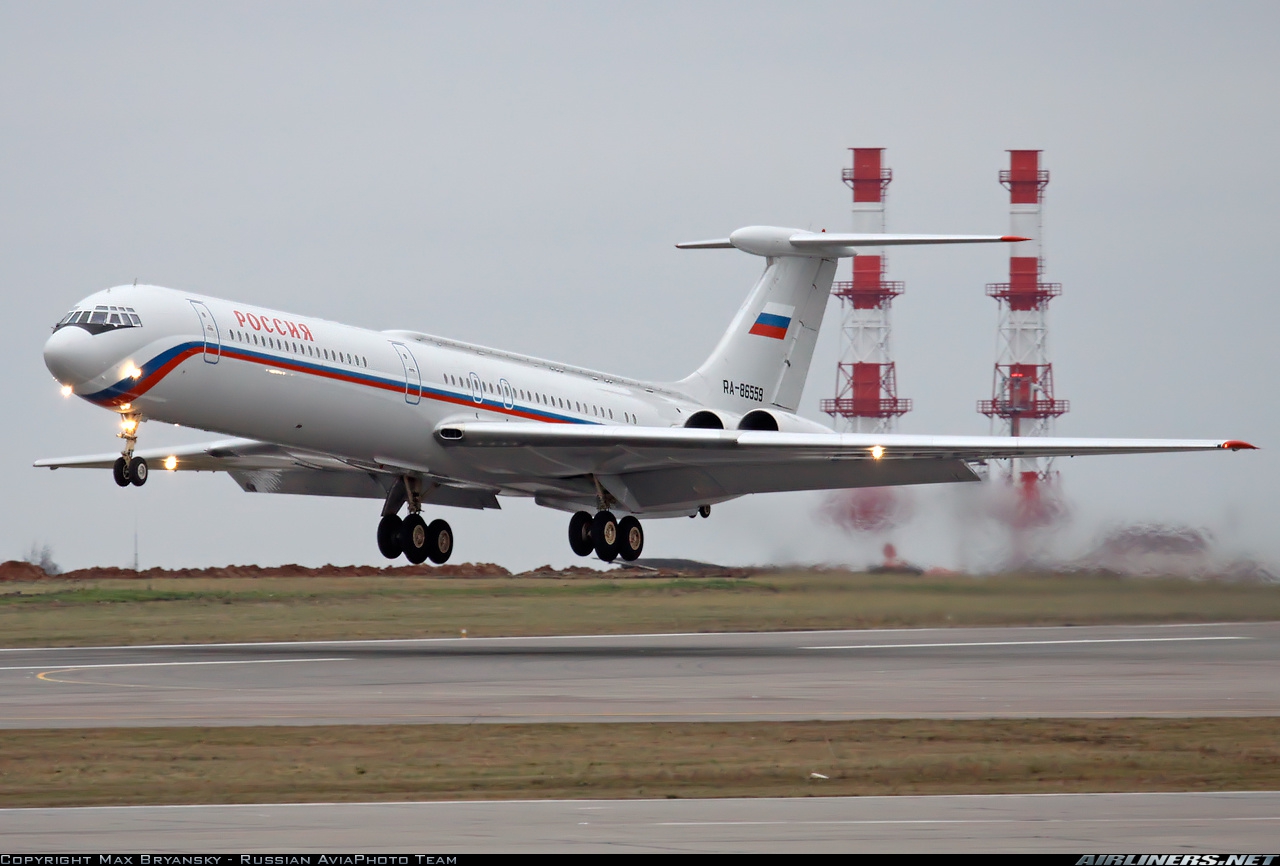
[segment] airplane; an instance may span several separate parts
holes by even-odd
[[[752,225],[721,239],[677,244],[680,249],[734,249],[765,258],[764,270],[705,363],[684,379],[668,383],[644,381],[407,330],[378,331],[152,285],[115,286],[84,298],[56,324],[42,354],[62,390],[120,415],[120,453],[37,460],[35,467],[110,468],[119,486],[143,486],[154,464],[171,471],[225,471],[247,492],[373,498],[383,502],[376,534],[378,549],[386,558],[446,563],[455,545],[448,522],[421,516],[425,507],[499,508],[499,497],[531,497],[538,505],[569,512],[569,544],[575,555],[634,561],[645,547],[641,518],[709,516],[711,506],[752,493],[978,481],[974,466],[998,458],[1254,449],[1242,440],[1151,440],[842,434],[796,414],[839,260],[867,247],[1024,241],[1011,236],[846,234]],[[234,438],[172,449],[136,449],[143,420],[169,422]]]

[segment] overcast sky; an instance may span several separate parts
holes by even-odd
[[[0,559],[46,542],[63,567],[130,564],[136,523],[143,565],[376,563],[377,502],[245,494],[226,476],[155,474],[146,488],[118,490],[106,472],[34,470],[33,459],[115,449],[113,414],[59,394],[39,354],[50,325],[83,295],[135,279],[377,328],[411,328],[657,380],[683,377],[709,352],[761,268],[761,260],[733,251],[675,251],[676,241],[719,236],[748,223],[848,230],[850,194],[839,178],[850,146],[887,147],[890,231],[1004,233],[1008,196],[996,180],[1009,148],[1040,148],[1052,176],[1044,215],[1048,278],[1065,285],[1049,316],[1057,391],[1073,408],[1057,425],[1061,435],[1248,438],[1267,450],[1254,453],[1079,459],[1058,464],[1074,517],[1057,544],[1070,554],[1116,523],[1163,521],[1211,528],[1226,549],[1280,563],[1277,308],[1277,203],[1280,199],[1280,7],[1273,3],[685,3],[0,3],[0,274],[8,336],[1,349],[10,378]],[[997,309],[982,287],[1008,275],[1005,249],[937,248],[893,252],[889,269],[908,288],[893,309],[900,395],[914,399],[903,433],[987,433],[975,401],[990,395]],[[781,494],[717,506],[711,520],[649,521],[646,554],[733,563],[866,562],[883,539],[853,539],[821,520],[818,494]],[[459,560],[495,561],[513,568],[570,564],[563,514],[508,500],[502,512],[451,511]],[[916,520],[893,534],[903,554],[926,565],[972,564],[980,530],[953,518],[965,505],[954,488],[915,489]],[[839,308],[832,302],[800,411],[822,421],[817,402],[834,390]],[[210,437],[147,424],[143,447]]]

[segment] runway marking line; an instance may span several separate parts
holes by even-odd
[[[319,662],[348,661],[352,660],[351,658],[329,658],[222,660],[176,662],[157,662],[82,664],[48,669],[48,664],[6,667],[0,667],[0,671],[9,670],[32,670],[47,669],[37,677],[42,679],[45,673],[63,673],[71,671],[104,668],[127,668],[150,667],[264,664]]]
[[[1242,791],[1162,791],[985,793],[977,794],[892,795],[734,798],[692,798],[675,801],[664,798],[631,798],[623,800],[598,801],[560,798],[494,800],[490,799],[284,802],[254,803],[158,804],[71,806],[0,807],[0,814],[18,812],[67,812],[141,810],[252,809],[274,808],[287,809],[325,807],[447,807],[484,806],[601,804],[580,806],[578,811],[616,809],[621,804],[655,804],[669,806],[679,803],[683,807],[699,803],[738,803],[792,805],[801,800],[807,804],[840,802],[864,805],[876,802],[979,800],[1047,799],[1051,798],[1090,799],[1152,797],[1245,800],[1280,796],[1280,790],[1246,790]],[[1280,819],[1264,817],[1227,817],[1207,820],[1239,821]]]
[[[909,648],[940,648],[1053,645],[1170,642],[1249,640],[1254,639],[1246,636],[1186,636],[1181,637],[1131,638],[1090,638],[1055,640],[1010,641],[878,644],[814,646],[800,647],[807,650],[892,649]]]
[[[43,670],[35,676],[37,680],[50,683],[120,687],[125,688],[172,689],[189,690],[193,687],[170,687],[140,684],[116,683],[97,683],[53,678],[51,675],[100,668],[132,668],[186,666],[265,664],[346,661],[351,660],[346,658],[324,658],[314,659],[301,659],[227,660],[180,662],[118,663],[78,665]],[[0,668],[0,670],[35,670],[48,665],[10,668]]]
[[[1140,714],[1122,709],[1077,711],[1067,715],[1055,712],[1028,714],[992,715],[990,710],[926,714],[903,711],[834,712],[817,715],[804,715],[789,711],[651,713],[633,712],[611,713],[527,713],[504,715],[465,713],[380,713],[373,717],[361,716],[355,722],[324,714],[270,713],[253,716],[216,716],[206,713],[97,716],[0,716],[0,722],[41,722],[82,721],[117,722],[144,721],[157,723],[148,725],[106,725],[112,727],[159,728],[189,726],[164,723],[196,720],[208,725],[227,723],[232,726],[260,724],[259,720],[308,720],[316,726],[364,724],[414,724],[416,720],[457,720],[438,723],[456,725],[485,724],[526,724],[527,719],[540,720],[529,724],[576,724],[584,720],[605,719],[627,723],[696,723],[707,719],[722,720],[805,722],[889,721],[950,721],[1088,719],[1130,720],[1150,717],[1192,719],[1272,718],[1277,714],[1270,707],[1253,710],[1203,713],[1189,716],[1186,710],[1142,710]],[[82,682],[51,679],[47,682],[116,687],[210,691],[206,688]],[[86,725],[71,725],[59,729],[75,729]],[[383,723],[383,719],[398,720]]]
[[[1184,824],[1190,821],[1214,821],[1229,822],[1252,821],[1280,821],[1280,816],[1238,817],[1211,817],[1198,816],[1177,818],[1095,818],[1091,817],[1067,818],[949,819],[889,819],[805,820],[673,822],[660,822],[649,825],[657,827],[765,826],[836,825],[853,825],[986,824],[1053,824],[1100,823],[1149,824],[1175,823]]]
[[[359,639],[217,643],[39,647],[18,647],[0,648],[0,653],[63,651],[260,647],[287,646],[366,645],[554,640],[585,640],[619,638],[737,637],[748,636],[814,636],[826,634],[868,634],[944,632],[987,630],[1026,630],[1030,631],[1114,628],[1150,629],[1236,627],[1275,624],[1270,621],[1240,622],[1117,624],[1096,624],[1077,626],[1022,626],[980,625],[963,628],[939,627],[877,629],[842,629],[736,632],[632,633],[571,635],[531,635],[479,637]]]

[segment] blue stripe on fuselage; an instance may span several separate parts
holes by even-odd
[[[407,389],[405,381],[330,366],[288,356],[275,356],[239,347],[222,345],[222,358],[280,367],[332,379],[402,393]],[[421,385],[419,391],[424,398],[507,414],[528,416],[535,420],[551,422],[600,425],[604,422],[569,416],[529,406],[514,404],[511,408],[484,398],[478,404],[469,392],[453,392],[447,389]],[[103,405],[143,387],[148,390],[159,382],[150,380],[175,358],[184,353],[194,351],[204,353],[203,341],[184,342],[162,352],[140,367],[142,373],[137,379],[126,378],[100,391],[84,396],[86,400]]]

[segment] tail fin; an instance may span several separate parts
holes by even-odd
[[[765,270],[709,358],[697,371],[674,386],[708,407],[743,412],[765,405],[794,412],[800,401],[835,274],[837,259],[854,255],[854,248],[920,244],[1015,242],[1026,239],[1006,236],[845,234],[814,233],[795,229],[757,226],[737,230],[727,239],[678,244],[679,248],[698,249],[734,248],[767,258]]]
[[[767,405],[795,412],[805,383],[836,269],[835,258],[789,257],[768,258],[764,272],[708,359],[690,376],[675,385],[703,405],[741,412]]]

